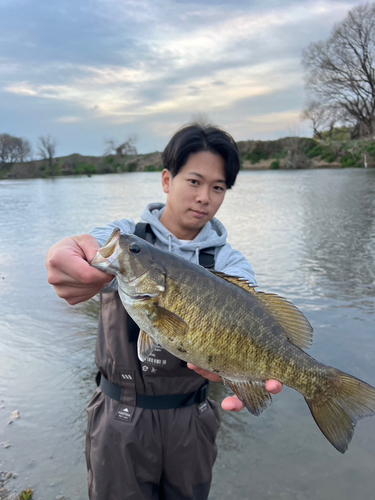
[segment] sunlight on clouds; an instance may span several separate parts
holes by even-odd
[[[30,96],[37,96],[37,93],[28,82],[18,82],[5,87],[5,89],[4,90],[11,93],[19,95]]]
[[[264,115],[250,116],[242,115],[236,119],[232,119],[228,125],[230,131],[237,141],[242,140],[252,139],[256,140],[261,139],[269,139],[284,136],[301,136],[306,135],[310,131],[306,123],[301,123],[300,110],[294,110],[290,111],[265,113]]]
[[[269,130],[275,130],[279,129],[282,124],[285,128],[286,123],[287,124],[293,125],[300,122],[300,111],[286,111],[282,112],[278,112],[270,113],[263,115],[248,117],[247,120],[250,123],[256,125],[265,126]]]
[[[72,123],[77,122],[82,120],[82,118],[75,116],[65,116],[58,118],[56,121],[59,123]]]
[[[28,82],[20,82],[6,87],[7,91],[15,94],[43,98],[69,101],[76,104],[79,108],[88,111],[90,119],[104,117],[112,118],[115,123],[129,123],[142,116],[178,111],[183,112],[198,109],[212,110],[220,108],[228,108],[237,102],[247,98],[271,94],[302,83],[302,75],[294,69],[299,66],[294,59],[279,61],[272,61],[252,66],[245,66],[232,69],[217,70],[204,77],[187,77],[179,83],[169,86],[165,98],[161,93],[159,99],[149,104],[142,99],[140,81],[150,82],[157,87],[163,85],[163,75],[159,75],[159,84],[155,76],[142,71],[130,70],[126,68],[108,68],[78,67],[82,76],[71,81],[69,85],[33,85]],[[73,117],[60,117],[58,121],[70,121]]]
[[[291,61],[289,69],[286,61],[281,62],[272,62],[251,67],[238,68],[235,72],[228,70],[219,71],[209,77],[198,79],[194,79],[179,86],[175,86],[169,99],[156,103],[147,107],[148,113],[150,114],[174,111],[191,111],[191,109],[204,109],[208,111],[231,106],[237,102],[250,97],[271,94],[299,84],[302,80],[302,74],[292,71],[293,65]],[[214,85],[213,80],[225,81],[226,85]],[[192,87],[199,90],[189,95],[188,89]]]
[[[80,83],[86,83],[92,85],[101,85],[121,83],[121,84],[132,83],[140,83],[150,81],[152,77],[147,69],[139,69],[123,67],[111,67],[107,66],[103,67],[81,66],[78,68],[87,75],[75,80]]]

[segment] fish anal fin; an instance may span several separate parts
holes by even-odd
[[[223,279],[243,289],[252,294],[268,308],[269,312],[282,327],[287,339],[294,344],[302,349],[306,349],[310,347],[312,343],[312,339],[313,329],[308,320],[300,310],[290,302],[284,298],[275,294],[256,291],[254,286],[250,282],[239,277],[230,276],[220,272],[215,271],[214,274]]]
[[[249,412],[256,416],[260,415],[272,401],[270,393],[265,389],[265,381],[240,381],[223,378],[224,383],[229,386],[247,408]]]
[[[150,319],[154,327],[163,335],[170,337],[174,337],[177,335],[186,335],[189,330],[189,326],[181,317],[170,311],[160,306],[156,305],[153,309]]]
[[[153,351],[157,346],[157,345],[153,339],[146,333],[142,330],[140,330],[137,345],[138,358],[139,358],[141,362],[145,361],[145,360]]]

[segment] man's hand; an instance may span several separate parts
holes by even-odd
[[[241,411],[244,407],[243,403],[240,401],[236,395],[228,397],[223,400],[221,405],[223,410],[230,411]],[[188,363],[187,367],[193,370],[200,375],[211,381],[216,382],[221,381],[221,378],[217,375],[211,372],[207,371],[192,364]],[[268,380],[266,383],[266,390],[273,394],[278,394],[283,389],[283,385],[279,382],[275,380]]]
[[[97,240],[91,235],[85,234],[83,235],[65,238],[50,248],[47,254],[46,264],[48,275],[48,282],[54,286],[56,292],[60,297],[65,299],[69,304],[74,305],[89,299],[95,295],[107,284],[113,279],[113,276],[98,270],[89,265],[88,261],[91,261],[99,248]]]

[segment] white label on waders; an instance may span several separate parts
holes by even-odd
[[[198,409],[199,413],[205,413],[203,412],[207,411],[208,407],[207,402],[206,401],[202,402],[202,403],[198,405]]]
[[[120,404],[116,413],[116,417],[114,418],[124,421],[130,422],[132,419],[134,408],[127,405]]]

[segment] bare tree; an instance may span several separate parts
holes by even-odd
[[[31,146],[28,140],[19,137],[15,137],[8,134],[0,134],[0,162],[5,163],[9,163],[22,162],[26,160],[31,154]]]
[[[17,157],[17,161],[22,162],[23,162],[31,158],[32,152],[32,148],[30,143],[27,139],[21,138],[17,138],[18,140],[16,145]]]
[[[11,136],[8,134],[1,134],[0,137],[0,159],[1,163],[6,163],[10,161],[10,148]]]
[[[311,119],[314,136],[319,139],[323,139],[323,132],[327,131],[331,139],[334,128],[337,123],[344,123],[348,121],[346,111],[338,107],[326,107],[315,101],[310,101],[307,106],[303,111],[301,115],[302,120]]]
[[[107,155],[114,153],[118,155],[119,157],[123,157],[129,155],[137,155],[137,150],[135,144],[137,138],[134,134],[133,136],[131,136],[125,141],[119,144],[115,141],[111,139],[104,141],[107,146],[104,154]]]
[[[302,62],[306,71],[306,88],[312,102],[319,103],[317,107],[323,116],[337,113],[341,123],[351,123],[358,132],[365,135],[373,135],[375,128],[375,3],[367,3],[353,8],[342,22],[335,25],[331,35],[327,40],[310,44],[303,52]],[[306,112],[311,116],[311,112],[307,108]]]
[[[45,136],[40,136],[38,140],[38,148],[37,152],[39,157],[48,161],[49,170],[52,171],[53,163],[53,158],[54,160],[57,145],[57,141],[49,135]]]

